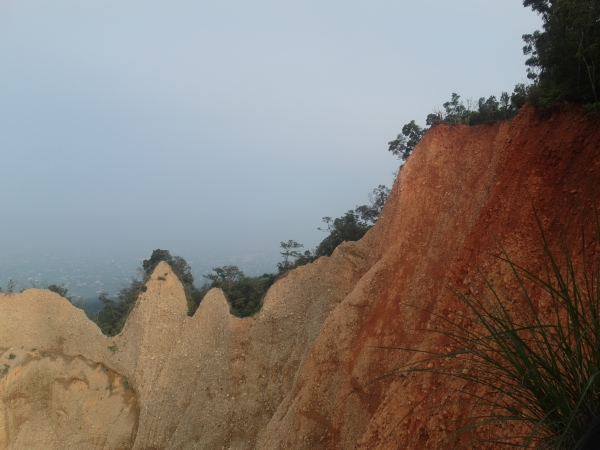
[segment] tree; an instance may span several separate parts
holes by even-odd
[[[191,267],[183,257],[179,256],[172,256],[169,250],[155,249],[149,259],[143,261],[142,268],[147,277],[149,276],[160,261],[168,263],[172,270],[176,275],[182,284],[184,289],[188,306],[188,314],[193,315],[201,300],[200,294],[194,284],[194,278]]]
[[[390,193],[390,189],[384,185],[380,185],[368,194],[370,205],[357,206],[355,210],[356,215],[365,223],[370,224],[375,224],[377,221],[385,203]]]
[[[513,111],[517,111],[527,102],[530,88],[526,84],[520,83],[515,86],[513,93],[510,96],[511,107]]]
[[[157,249],[152,252],[151,256],[148,260],[144,260],[142,264],[144,270],[147,275],[149,275],[160,261],[167,262],[173,271],[178,277],[181,282],[184,286],[192,286],[194,282],[194,278],[190,266],[184,258],[180,256],[172,256],[168,250]]]
[[[426,118],[426,125],[429,126],[441,122],[443,122],[444,118],[444,116],[441,110],[437,109],[435,109],[433,113],[428,114]]]
[[[117,325],[126,315],[123,307],[108,297],[108,292],[102,292],[98,298],[104,305],[103,309],[99,311],[95,319],[95,321],[102,333],[108,336],[113,336],[119,333],[122,327]]]
[[[460,102],[460,97],[457,93],[452,93],[451,100],[443,104],[445,112],[444,121],[457,124],[464,123],[469,123],[467,122],[464,121],[468,118],[467,109],[461,100]]]
[[[118,301],[111,300],[108,296],[108,292],[102,292],[99,297],[104,306],[102,310],[98,312],[96,319],[96,323],[104,334],[108,336],[114,336],[120,332],[124,326],[127,319],[134,306],[137,299],[140,293],[146,291],[145,283],[145,279],[132,278],[131,282],[127,285],[123,286],[117,295]]]
[[[506,92],[502,92],[500,98],[500,106],[499,110],[501,115],[503,119],[507,119],[509,117],[511,105],[510,95]]]
[[[384,205],[390,193],[390,189],[384,185],[380,185],[369,194],[370,205],[357,206],[355,210],[350,210],[342,216],[335,219],[324,217],[323,221],[328,227],[317,229],[329,233],[327,237],[323,239],[313,252],[307,250],[302,254],[296,249],[304,247],[295,241],[291,240],[286,243],[282,242],[280,246],[284,251],[279,253],[284,257],[283,261],[277,264],[280,274],[286,271],[312,262],[322,256],[330,256],[338,245],[345,241],[355,241],[361,239],[364,235],[377,221]],[[290,258],[294,258],[293,263]]]
[[[152,252],[151,257],[143,262],[137,277],[132,278],[131,282],[121,288],[117,295],[117,301],[111,300],[106,292],[100,294],[99,299],[104,305],[103,309],[99,312],[95,320],[104,334],[111,336],[118,334],[122,329],[128,316],[133,308],[140,293],[146,290],[145,284],[153,270],[160,261],[166,261],[182,283],[188,306],[188,314],[193,315],[206,291],[197,290],[193,283],[194,278],[189,265],[185,259],[179,256],[172,256],[168,250],[157,249]]]
[[[17,282],[11,278],[9,281],[5,292],[10,295],[14,293],[14,289],[16,288],[17,284]]]
[[[538,31],[522,36],[525,44],[522,52],[529,57],[526,63],[528,67],[528,78],[533,79],[535,88],[533,94],[535,102],[543,108],[551,106],[555,102],[566,100],[595,105],[598,101],[600,58],[600,3],[596,0],[524,0],[523,4],[539,14],[543,22],[543,31]]]
[[[213,272],[203,276],[211,282],[205,285],[202,289],[205,293],[212,288],[218,288],[222,289],[231,306],[230,312],[237,317],[247,317],[252,315],[260,310],[265,295],[269,288],[274,282],[276,278],[276,274],[265,274],[255,277],[248,277],[235,265],[222,266],[224,267],[213,268]]]
[[[68,295],[68,288],[65,287],[64,282],[59,285],[54,284],[47,286],[47,289],[57,294],[66,299],[73,305],[79,308],[83,308],[83,300],[73,295]]]
[[[53,284],[47,287],[48,290],[52,292],[56,293],[62,297],[65,298],[70,301],[72,300],[73,296],[67,296],[68,290],[69,289],[65,287],[64,284],[59,285]]]
[[[354,210],[350,210],[339,218],[333,219],[330,217],[324,217],[323,222],[327,225],[326,229],[318,228],[322,231],[330,233],[316,248],[315,253],[315,257],[326,256],[330,256],[338,245],[345,241],[356,241],[362,238],[371,226],[361,221],[358,214]]]
[[[450,101],[443,103],[443,110],[436,110],[427,116],[427,125],[431,125],[442,122],[454,124],[475,125],[484,123],[489,121],[506,120],[514,117],[525,103],[530,94],[530,87],[523,84],[517,84],[511,96],[506,92],[501,93],[499,100],[493,95],[488,98],[482,97],[476,102],[468,99],[465,106],[458,94],[453,93]]]
[[[402,127],[402,133],[398,134],[395,140],[388,142],[390,152],[401,160],[406,161],[418,143],[422,138],[427,130],[422,128],[413,120]]]
[[[485,122],[494,120],[498,120],[500,117],[500,105],[495,96],[490,96],[487,100],[483,97],[479,99],[478,105],[479,121],[481,122]]]
[[[302,245],[293,240],[289,240],[287,243],[283,242],[280,243],[280,247],[284,250],[280,253],[284,258],[282,262],[276,263],[280,273],[286,272],[292,268],[294,264],[289,260],[292,258],[297,259],[302,256],[302,253],[296,250],[296,249],[304,247]]]
[[[279,275],[298,267],[312,262],[316,259],[316,255],[308,249],[303,253],[295,249],[303,248],[303,245],[291,240],[286,243],[281,241],[280,246],[284,251],[279,253],[284,257],[283,261],[277,263]]]
[[[244,272],[240,270],[238,266],[232,265],[229,265],[218,268],[213,268],[213,272],[203,276],[211,281],[211,288],[217,287],[223,290],[226,296],[230,295],[235,285],[245,278]]]

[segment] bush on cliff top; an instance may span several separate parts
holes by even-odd
[[[266,273],[260,276],[248,277],[235,264],[217,267],[203,277],[207,280],[200,288],[195,286],[191,267],[184,258],[172,254],[167,250],[157,249],[153,251],[151,257],[143,261],[137,277],[132,278],[131,282],[118,292],[116,301],[109,298],[107,291],[100,294],[99,299],[104,307],[93,319],[105,335],[112,336],[120,333],[140,293],[145,290],[145,283],[157,264],[161,261],[167,262],[182,284],[185,292],[188,308],[188,315],[192,316],[209,290],[213,288],[222,289],[230,305],[231,314],[238,317],[247,317],[256,314],[261,308],[267,291],[279,276],[292,269],[311,262],[321,256],[330,256],[338,245],[345,241],[354,241],[360,239],[377,220],[390,191],[386,186],[380,185],[369,196],[370,204],[359,206],[339,218],[333,219],[327,216],[323,219],[327,226],[328,235],[314,251],[298,252],[303,246],[292,240],[281,243],[283,261],[277,263],[278,273]]]
[[[517,84],[512,94],[503,91],[498,99],[494,96],[480,98],[477,102],[468,99],[465,105],[457,94],[453,93],[451,100],[443,104],[443,109],[437,109],[427,116],[425,128],[420,127],[414,120],[403,126],[401,134],[388,143],[390,151],[402,161],[406,161],[431,124],[438,122],[444,122],[456,124],[475,125],[491,121],[511,119],[526,102],[530,102],[541,112],[547,111],[560,102],[568,101],[583,104],[586,111],[598,111],[600,104],[600,2],[596,0],[524,0],[523,5],[530,8],[542,18],[542,29],[522,36],[524,43],[523,52],[526,56],[527,78],[531,80],[531,85]]]

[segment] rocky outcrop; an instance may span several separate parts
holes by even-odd
[[[389,377],[373,382],[415,356],[392,347],[436,347],[438,339],[426,331],[436,316],[462,308],[448,288],[463,290],[476,275],[475,262],[493,277],[504,278],[506,269],[485,255],[497,251],[496,236],[515,258],[539,265],[538,234],[532,210],[533,203],[552,240],[579,200],[584,210],[590,207],[589,189],[600,181],[600,136],[595,119],[568,108],[543,121],[527,106],[514,120],[471,127],[439,124],[429,131],[400,174],[377,225],[359,242],[342,244],[332,255],[297,269],[278,280],[268,292],[261,312],[252,318],[233,318],[221,290],[210,291],[193,317],[188,317],[183,288],[164,262],[155,269],[120,335],[107,339],[85,315],[57,295],[39,289],[0,296],[0,449],[354,449],[430,448],[450,430],[454,421],[468,413],[455,405],[421,414],[409,414],[425,396],[430,404],[452,404],[447,392],[437,389],[437,381],[427,376]]]
[[[139,407],[135,394],[125,378],[101,362],[103,358],[97,356],[107,349],[108,341],[80,310],[75,309],[67,301],[48,291],[30,290],[21,294],[5,294],[1,300],[0,339],[4,348],[0,349],[0,449],[129,449],[133,445],[138,425]]]
[[[166,263],[159,264],[141,294],[122,332],[114,338],[106,338],[82,312],[57,295],[44,290],[30,289],[21,294],[0,294],[0,346],[7,349],[0,358],[7,365],[0,384],[3,401],[0,405],[0,416],[5,418],[0,433],[1,449],[115,449],[216,448],[255,449],[257,436],[265,429],[278,406],[288,393],[324,320],[347,293],[348,285],[356,284],[366,270],[365,257],[346,243],[334,257],[326,258],[288,274],[268,292],[262,312],[255,318],[239,319],[229,314],[229,307],[221,290],[210,290],[193,317],[188,317],[185,296],[182,286]],[[35,403],[36,396],[27,392],[28,380],[22,375],[34,371],[42,373],[47,386],[48,412],[15,418],[20,413],[11,406],[13,397],[22,396],[25,403]],[[104,386],[116,386],[109,397],[97,399],[86,390],[80,390],[79,397],[64,397],[65,379],[73,378],[87,385],[102,383],[89,378],[107,372],[112,381]],[[50,431],[59,426],[48,420],[57,410],[64,410],[55,420],[69,416],[90,403],[104,403],[105,418],[97,423],[86,417],[60,422],[65,432],[58,437]],[[74,362],[90,365],[91,374],[67,375]],[[122,421],[128,439],[116,442],[115,417]],[[73,438],[79,429],[83,437],[93,425],[99,438],[84,441]],[[47,438],[42,440],[20,439],[34,428]],[[74,405],[65,410],[65,398]]]

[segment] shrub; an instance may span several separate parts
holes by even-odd
[[[218,268],[213,268],[213,272],[203,276],[211,282],[206,284],[198,291],[202,293],[202,297],[212,288],[218,288],[222,289],[231,307],[230,311],[234,316],[241,317],[246,317],[254,315],[261,309],[264,298],[268,290],[275,280],[277,276],[276,274],[264,274],[260,276],[252,277],[247,277],[237,266],[231,265]]]

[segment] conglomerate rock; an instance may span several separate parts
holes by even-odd
[[[106,338],[84,313],[50,291],[30,289],[20,294],[0,294],[0,449],[140,449],[431,449],[468,412],[451,398],[452,384],[440,390],[439,381],[429,375],[388,377],[374,382],[415,356],[392,347],[431,348],[442,345],[427,329],[435,324],[435,316],[463,308],[451,291],[464,291],[477,276],[476,264],[492,277],[510,282],[502,263],[485,255],[497,252],[497,238],[514,258],[530,263],[533,270],[541,267],[537,228],[532,210],[534,206],[552,242],[556,242],[561,225],[578,210],[590,211],[590,186],[597,188],[600,177],[600,135],[596,120],[568,107],[546,119],[539,118],[531,107],[525,107],[514,120],[471,127],[440,124],[430,129],[401,172],[376,226],[361,241],[341,244],[333,255],[294,270],[278,280],[269,291],[260,314],[241,320],[229,314],[229,306],[220,289],[210,291],[193,317],[188,317],[183,288],[166,263],[157,265],[120,335]],[[443,407],[427,410],[427,414],[410,413],[422,402]],[[584,219],[584,228],[591,228],[593,221]]]

